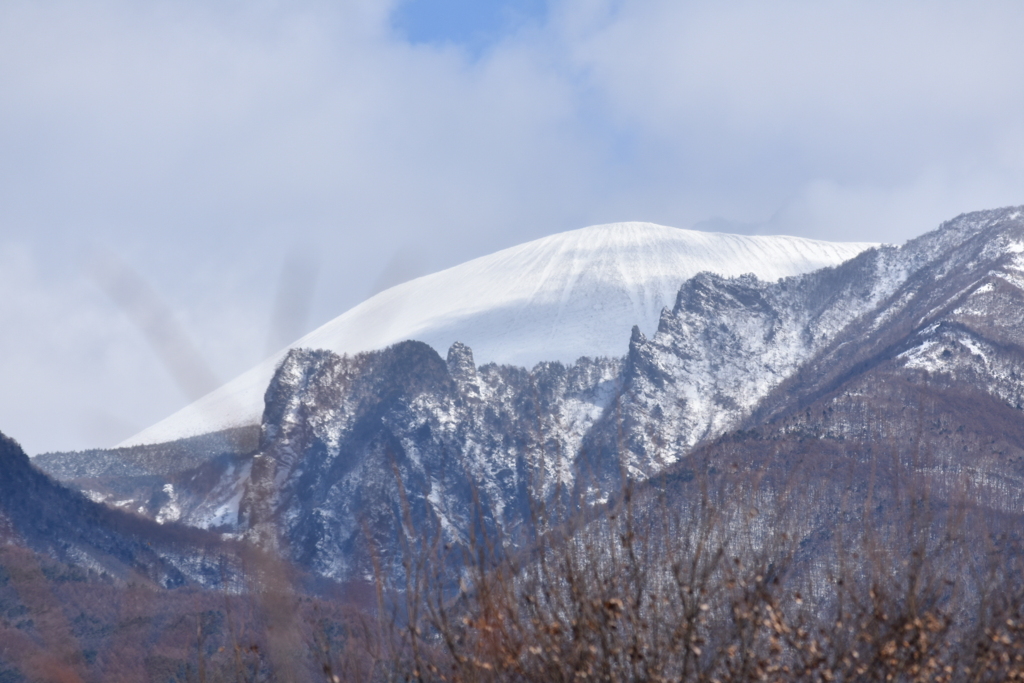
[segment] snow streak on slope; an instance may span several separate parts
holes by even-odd
[[[571,362],[582,356],[623,356],[627,350],[633,324],[653,334],[663,307],[672,306],[681,283],[703,270],[730,277],[752,272],[765,281],[839,264],[873,245],[862,243],[831,243],[791,237],[743,236],[683,230],[646,223],[618,223],[568,231],[511,248],[387,289],[293,343],[289,348],[321,348],[347,354],[381,348],[410,338],[426,342],[443,355],[455,340],[470,346],[479,364],[492,362],[530,367],[541,360]],[[259,421],[263,408],[263,395],[275,369],[286,354],[286,348],[219,389],[119,445],[157,443]]]

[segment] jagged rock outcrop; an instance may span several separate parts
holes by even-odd
[[[584,432],[613,396],[620,360],[582,360],[569,368],[558,363],[541,364],[532,370],[497,366],[473,367],[470,349],[455,344],[445,361],[425,343],[405,342],[382,351],[345,357],[326,351],[291,351],[268,389],[260,451],[255,458],[241,510],[240,525],[252,538],[283,539],[292,558],[320,573],[338,579],[367,578],[372,571],[371,558],[375,555],[385,564],[394,558],[398,519],[437,519],[449,541],[460,541],[474,517],[512,531],[527,518],[531,489],[548,489],[570,476],[572,457]]]

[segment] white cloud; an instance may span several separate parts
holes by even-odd
[[[79,276],[42,278],[36,257],[26,245],[7,244],[0,246],[0,361],[0,413],[3,417],[2,431],[20,440],[29,452],[111,443],[120,435],[146,425],[154,411],[174,409],[176,397],[173,384],[138,334],[93,284]]]
[[[409,45],[389,25],[392,3],[372,0],[232,3],[113,0],[9,0],[0,8],[0,247],[31,254],[31,269],[6,255],[0,297],[21,323],[1,337],[0,354],[19,358],[3,366],[4,378],[34,396],[19,407],[5,388],[0,428],[38,449],[113,442],[184,401],[142,338],[100,293],[87,295],[78,255],[91,244],[118,254],[157,288],[221,378],[248,368],[265,350],[278,275],[286,256],[299,247],[315,254],[321,276],[310,319],[322,322],[358,302],[392,272],[397,257],[415,250],[418,269],[435,269],[551,232],[621,219],[650,220],[683,227],[712,216],[817,237],[900,241],[964,210],[1024,201],[1024,74],[1024,9],[1013,3],[739,2],[553,1],[546,23],[526,22],[478,54],[454,45]],[[103,435],[75,426],[96,406],[107,412]],[[47,411],[55,382],[67,394]],[[60,436],[49,427],[56,415],[66,426]],[[108,360],[86,363],[83,348]]]
[[[685,194],[712,193],[715,212],[731,211],[746,219],[766,217],[787,199],[809,191],[807,184],[823,179],[843,186],[893,188],[899,193],[936,170],[950,177],[987,173],[999,165],[1011,188],[1001,201],[1021,202],[1024,157],[1005,154],[1005,137],[1019,139],[1024,126],[1024,91],[1014,85],[1024,73],[1024,6],[1015,3],[753,2],[721,3],[658,1],[620,4],[595,26],[592,20],[584,30],[565,20],[574,62],[601,94],[620,126],[636,130],[674,151],[666,170],[677,173]],[[829,235],[828,222],[816,227],[818,235]]]

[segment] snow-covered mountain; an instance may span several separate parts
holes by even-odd
[[[532,368],[476,363],[468,345],[453,342],[445,358],[425,342],[405,341],[380,350],[345,356],[326,350],[290,350],[268,384],[259,435],[240,450],[209,439],[112,451],[97,468],[95,456],[56,455],[39,463],[98,499],[117,501],[156,519],[176,519],[185,524],[278,539],[287,555],[315,573],[343,581],[365,580],[376,560],[400,572],[397,519],[439,525],[448,540],[457,544],[477,518],[511,533],[529,527],[532,501],[573,491],[596,503],[619,491],[623,473],[636,481],[683,472],[701,457],[726,458],[738,467],[777,466],[780,480],[795,466],[819,473],[823,487],[866,481],[880,454],[926,471],[938,491],[955,492],[965,481],[986,495],[976,502],[1002,514],[1019,514],[1024,504],[1024,384],[1024,209],[1012,208],[964,215],[901,247],[872,248],[839,265],[777,280],[699,273],[685,281],[649,336],[636,327],[613,357],[536,363]],[[192,453],[175,472],[166,467],[176,448]],[[836,470],[849,464],[861,468],[836,480]],[[124,487],[124,464],[139,465]]]
[[[939,421],[963,420],[949,434],[944,423],[933,453],[942,459],[941,484],[951,489],[952,474],[979,469],[977,480],[1001,496],[984,504],[1019,512],[1024,398],[1024,352],[1020,348],[1024,223],[1018,208],[965,215],[902,247],[873,248],[838,266],[772,282],[749,276],[729,278],[702,272],[685,282],[650,339],[635,328],[625,359],[538,364],[530,371],[490,364],[477,368],[466,346],[453,344],[446,362],[425,344],[407,343],[346,359],[325,351],[293,351],[281,366],[269,389],[260,446],[240,508],[239,527],[250,534],[279,533],[293,559],[323,575],[347,581],[369,572],[368,531],[386,562],[396,561],[388,545],[405,504],[415,520],[437,520],[449,541],[457,543],[471,524],[478,503],[492,523],[513,532],[529,521],[531,491],[549,495],[552,482],[583,493],[586,500],[602,501],[619,488],[621,473],[640,481],[674,467],[730,430],[763,426],[764,416],[802,424],[821,419],[839,443],[868,431],[857,457],[905,438],[912,453],[916,401],[942,391],[970,399]],[[998,442],[982,460],[976,441],[987,430],[970,411],[976,405],[1003,422],[985,438]],[[897,426],[880,440],[870,432],[888,421]],[[812,412],[806,406],[831,394],[833,399]],[[884,406],[884,412],[871,417],[872,406]],[[777,438],[790,443],[786,426]]]
[[[288,347],[326,349],[342,355],[382,348],[407,339],[421,340],[443,354],[456,340],[472,348],[478,364],[496,363],[530,367],[541,361],[572,362],[583,356],[602,357],[623,356],[632,326],[653,334],[663,309],[672,306],[682,282],[704,270],[727,277],[751,273],[768,282],[842,263],[873,245],[862,243],[833,243],[782,236],[744,236],[701,232],[633,222],[595,226],[558,234],[507,249],[397,286],[380,293],[300,339]],[[263,411],[264,391],[289,349],[284,349],[214,392],[125,441],[121,446],[164,442],[238,426],[258,424]]]

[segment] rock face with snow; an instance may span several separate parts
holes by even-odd
[[[711,462],[771,476],[788,486],[798,478],[800,499],[817,501],[799,511],[827,535],[841,518],[862,529],[867,513],[885,521],[909,497],[931,514],[981,514],[987,523],[956,532],[985,545],[985,553],[1019,544],[1024,512],[1024,301],[1024,207],[966,214],[892,252],[897,278],[884,286],[888,294],[857,318],[773,389],[727,436],[703,443],[686,458],[691,462]]]
[[[460,541],[477,515],[512,532],[528,517],[531,491],[550,491],[557,482],[572,482],[572,462],[587,429],[614,398],[622,361],[584,359],[569,367],[558,363],[541,363],[532,370],[490,364],[477,370],[467,347],[454,344],[446,361],[422,342],[403,342],[382,351],[345,358],[328,351],[290,351],[268,389],[260,453],[255,457],[240,511],[240,528],[255,537],[278,536],[295,560],[321,574],[344,581],[372,575],[371,557],[396,564],[396,522],[408,514],[417,521],[437,519],[449,541]]]
[[[657,333],[649,340],[635,330],[631,343],[615,432],[627,435],[623,457],[644,476],[676,461],[696,446],[758,415],[787,409],[795,396],[807,391],[823,391],[828,382],[853,371],[850,364],[868,362],[858,354],[882,344],[915,349],[904,351],[913,363],[924,364],[926,355],[940,348],[933,335],[948,334],[953,325],[968,330],[965,321],[935,318],[948,310],[967,311],[954,302],[981,287],[983,298],[974,309],[972,330],[982,321],[1003,347],[1024,329],[1019,323],[1021,312],[1009,293],[1008,283],[1023,281],[1014,272],[1021,229],[1020,210],[1009,209],[965,215],[899,248],[888,246],[872,249],[839,266],[776,282],[763,282],[749,275],[731,279],[701,273],[684,284],[673,309],[663,314]],[[974,370],[974,383],[987,387],[1004,386],[1007,396],[1016,395],[1006,384],[1017,385],[1011,371],[1005,368],[1003,374],[987,376]]]
[[[857,243],[830,243],[791,237],[742,236],[683,230],[646,223],[618,223],[565,232],[507,249],[397,286],[380,293],[295,342],[290,347],[326,349],[342,355],[384,348],[402,340],[419,339],[443,354],[456,341],[471,347],[479,364],[496,363],[529,367],[544,361],[574,362],[579,357],[621,356],[634,324],[647,334],[654,331],[663,307],[671,306],[683,281],[703,270],[733,277],[749,272],[771,281],[843,262],[872,245]],[[121,444],[125,446],[164,442],[234,427],[257,424],[263,411],[263,392],[286,354],[287,348],[216,391]]]
[[[1024,324],[1024,210],[1017,208],[964,215],[938,230],[908,243],[903,249],[923,263],[841,337],[834,340],[770,394],[744,422],[751,427],[763,425],[781,435],[794,434],[824,442],[892,454],[914,454],[915,466],[929,473],[936,497],[970,497],[964,502],[1019,516],[1024,510]]]
[[[737,425],[776,387],[836,339],[850,324],[892,294],[913,267],[909,253],[891,246],[866,251],[843,265],[769,283],[747,274],[734,279],[704,272],[685,282],[672,309],[664,311],[657,332],[649,340],[636,328],[631,340],[619,409],[606,431],[624,435],[626,447],[615,450],[637,476],[646,477],[679,460],[697,445]],[[595,450],[610,442],[608,433],[595,442]]]

